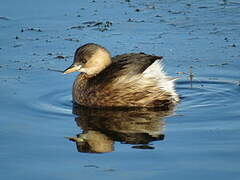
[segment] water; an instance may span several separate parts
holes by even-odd
[[[239,105],[240,99],[239,72],[240,64],[239,37],[240,33],[239,29],[240,5],[238,1],[213,1],[205,0],[200,2],[190,1],[133,1],[129,3],[124,1],[115,2],[109,1],[87,1],[83,2],[75,1],[67,2],[63,0],[47,2],[43,1],[29,1],[19,4],[16,0],[6,1],[0,10],[0,26],[0,98],[1,102],[0,155],[0,179],[7,179],[122,179],[234,179],[238,179],[240,172],[239,144],[240,116]],[[163,55],[165,68],[170,76],[181,76],[176,85],[177,92],[181,95],[181,102],[174,108],[163,112],[142,110],[114,111],[79,110],[73,108],[71,100],[71,87],[76,74],[65,75],[49,70],[54,69],[63,70],[71,64],[73,53],[78,46],[88,42],[96,42],[106,47],[114,55],[126,52],[136,52],[143,51],[147,53]],[[102,26],[86,26],[91,21],[102,22],[111,21],[113,25],[102,32]],[[76,137],[76,134],[87,139],[88,144],[71,142],[66,137]],[[189,79],[190,66],[192,67],[193,81]],[[84,25],[82,29],[70,28]],[[63,55],[64,59],[56,58]]]

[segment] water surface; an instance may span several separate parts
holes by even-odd
[[[239,39],[240,33],[240,4],[236,1],[212,1],[206,0],[197,2],[189,0],[157,1],[90,1],[80,2],[75,0],[70,2],[64,0],[56,1],[20,1],[11,0],[3,3],[0,9],[0,76],[1,123],[0,134],[0,179],[100,179],[200,179],[238,179],[240,173],[239,162],[240,98],[239,74],[240,64],[240,43]],[[74,51],[79,46],[88,42],[94,42],[105,46],[113,55],[129,52],[144,52],[152,54],[163,55],[165,68],[169,75],[180,78],[176,84],[176,88],[181,97],[181,102],[172,109],[161,111],[152,111],[138,110],[109,112],[90,110],[73,110],[73,105],[71,99],[71,87],[76,74],[65,76],[48,68],[62,70],[71,64]],[[90,142],[86,145],[69,141],[66,137],[74,137],[81,134],[87,134]],[[192,67],[193,79],[189,79],[190,67]],[[108,21],[113,24],[105,27]],[[96,153],[88,153],[90,149]],[[101,22],[99,26],[95,24]]]

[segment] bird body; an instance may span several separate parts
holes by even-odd
[[[95,44],[86,44],[78,49],[75,54],[75,59],[73,65],[65,71],[67,73],[72,70],[82,72],[77,77],[73,85],[73,92],[72,90],[73,101],[80,105],[86,106],[97,107],[159,107],[168,106],[172,104],[176,104],[179,100],[178,96],[174,88],[174,79],[165,75],[161,61],[162,57],[160,56],[149,55],[142,53],[133,53],[118,55],[114,57],[110,57],[110,53],[104,48]],[[90,47],[91,51],[89,53],[88,51]]]

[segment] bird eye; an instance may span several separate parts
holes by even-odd
[[[86,59],[82,59],[82,63],[86,64],[85,63],[88,61]]]

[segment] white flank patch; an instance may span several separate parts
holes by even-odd
[[[161,60],[157,60],[143,72],[143,78],[149,78],[154,79],[159,82],[158,83],[159,88],[160,88],[165,91],[170,93],[177,102],[178,100],[178,96],[175,91],[174,84],[174,80],[176,79],[167,76],[163,70],[164,66],[162,65]]]

